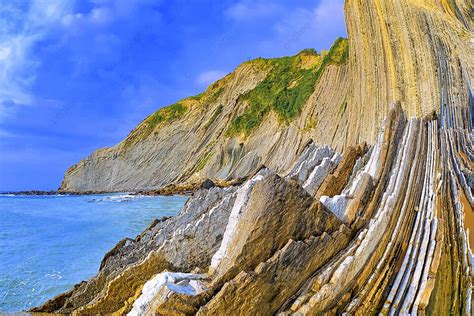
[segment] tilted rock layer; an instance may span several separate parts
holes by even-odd
[[[160,110],[143,121],[125,140],[113,147],[99,150],[67,171],[60,189],[68,191],[112,191],[156,189],[170,184],[196,182],[208,178],[216,180],[233,180],[247,177],[264,165],[280,173],[290,166],[310,139],[321,145],[328,145],[341,152],[348,146],[365,142],[373,144],[391,102],[399,101],[408,116],[424,117],[440,110],[442,106],[458,107],[469,102],[469,90],[472,86],[474,66],[472,19],[472,2],[468,0],[347,0],[345,7],[349,40],[338,40],[327,54],[306,50],[295,56],[268,60],[258,59],[243,64],[230,74],[210,86],[203,94],[183,100]]]
[[[64,190],[134,190],[193,183],[205,179],[238,181],[239,185],[198,189],[176,217],[156,220],[137,238],[123,240],[105,256],[98,275],[31,311],[82,314],[108,313],[138,315],[269,315],[408,314],[453,315],[473,314],[473,271],[474,225],[474,101],[472,84],[474,35],[472,2],[460,0],[348,0],[345,6],[350,40],[338,39],[329,52],[320,54],[308,49],[293,57],[246,62],[231,74],[214,84],[202,95],[181,101],[150,116],[117,146],[99,151],[69,170],[62,185]]]
[[[474,155],[472,129],[460,128],[455,121],[472,124],[450,109],[437,119],[407,118],[399,104],[393,104],[372,147],[356,146],[348,148],[342,156],[330,148],[308,143],[301,155],[288,170],[278,175],[265,167],[238,187],[198,189],[176,217],[156,221],[136,238],[123,240],[106,255],[96,277],[49,301],[32,311],[85,314],[108,313],[139,315],[151,314],[200,315],[294,314],[305,315],[350,313],[363,315],[428,313],[438,315],[471,313],[473,260],[469,237],[473,208],[472,163]]]

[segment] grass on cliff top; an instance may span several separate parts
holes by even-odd
[[[148,117],[133,130],[130,133],[127,137],[124,142],[124,148],[127,148],[138,141],[146,139],[155,129],[159,124],[172,122],[180,118],[187,112],[188,109],[181,101],[176,103],[169,106],[164,107],[160,109]]]
[[[280,121],[287,123],[300,115],[304,105],[310,96],[314,91],[316,84],[329,64],[344,64],[348,59],[349,51],[347,39],[338,38],[327,53],[318,54],[314,49],[307,49],[294,56],[288,57],[268,59],[260,59],[271,69],[267,77],[252,90],[241,96],[241,100],[247,102],[248,106],[244,113],[233,120],[226,133],[227,136],[243,135],[247,136],[261,124],[267,114],[271,111],[275,113]]]
[[[147,138],[161,125],[169,124],[182,118],[188,111],[192,107],[204,104],[210,104],[216,102],[219,97],[224,91],[225,87],[226,77],[210,85],[206,91],[195,96],[189,97],[171,105],[161,108],[149,116],[136,127],[127,137],[124,142],[124,147],[125,149],[137,142]]]

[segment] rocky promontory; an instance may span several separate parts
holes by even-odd
[[[311,142],[307,144],[300,157],[286,172],[278,174],[265,167],[239,186],[202,188],[195,192],[178,216],[156,221],[135,239],[125,239],[105,256],[97,276],[31,311],[86,314],[107,313],[138,315],[150,314],[171,315],[199,314],[204,315],[337,314],[344,312],[365,315],[379,312],[401,314],[420,312],[438,315],[469,313],[471,306],[471,248],[463,213],[472,212],[473,193],[467,179],[473,173],[464,157],[473,157],[472,135],[465,129],[449,123],[455,121],[455,116],[446,116],[437,120],[407,118],[399,104],[394,104],[385,121],[373,147],[362,145],[348,148],[342,156],[329,147],[320,147]]]

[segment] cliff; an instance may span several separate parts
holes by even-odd
[[[279,176],[266,167],[239,186],[197,190],[176,217],[156,221],[135,239],[125,239],[106,255],[96,276],[31,311],[80,314],[181,315],[262,315],[377,314],[405,314],[424,313],[438,315],[471,314],[473,263],[471,247],[474,243],[469,234],[473,209],[472,161],[474,157],[472,129],[468,130],[451,123],[461,118],[453,112],[438,119],[408,119],[398,104],[394,104],[383,123],[374,146],[359,145],[347,148],[342,156],[332,149],[309,143],[293,165]]]
[[[334,145],[341,143],[342,135],[338,130],[338,121],[344,122],[344,100],[348,86],[347,67],[348,41],[340,38],[328,53],[319,54],[312,50],[305,50],[295,56],[267,60],[259,59],[244,63],[233,72],[210,86],[203,94],[182,100],[175,104],[161,109],[146,119],[123,141],[114,147],[96,151],[90,156],[68,170],[60,189],[68,191],[132,191],[156,189],[169,184],[197,183],[207,178],[215,180],[233,180],[247,177],[264,165],[280,171],[288,167],[311,138]],[[337,93],[329,87],[338,87]]]
[[[408,116],[423,117],[439,111],[446,105],[457,107],[468,102],[473,70],[472,25],[472,4],[467,1],[419,1],[413,0],[391,1],[354,1],[345,4],[349,41],[338,39],[328,53],[319,54],[308,49],[295,56],[269,60],[259,59],[244,63],[229,75],[213,84],[202,94],[161,109],[143,121],[125,140],[113,147],[99,150],[67,171],[60,189],[67,191],[131,191],[155,189],[171,184],[197,183],[207,178],[228,181],[247,177],[264,165],[278,172],[288,168],[311,138],[318,144],[330,145],[342,153],[344,147],[364,142],[373,144],[381,122],[387,112],[390,102],[400,101]]]
[[[345,5],[347,26],[350,43],[350,71],[352,75],[349,101],[350,109],[348,143],[366,140],[373,144],[380,123],[387,112],[390,102],[400,101],[403,108],[409,117],[426,117],[434,112],[438,113],[448,106],[458,109],[467,107],[473,79],[473,21],[472,0],[376,0],[372,1],[348,0]]]
[[[293,57],[246,62],[232,73],[209,87],[205,93],[160,110],[140,124],[123,142],[112,148],[99,151],[69,170],[62,185],[67,190],[103,190],[158,187],[168,184],[190,183],[201,179],[240,180],[238,185],[198,189],[176,217],[158,220],[134,239],[124,239],[103,258],[99,274],[31,311],[85,314],[107,313],[137,315],[245,315],[290,315],[389,314],[470,315],[473,310],[474,237],[469,234],[473,228],[474,184],[474,102],[472,80],[474,56],[473,3],[461,0],[347,0],[345,7],[350,40],[338,39],[328,53],[320,54],[308,49]]]

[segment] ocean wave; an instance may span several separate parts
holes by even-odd
[[[141,195],[121,194],[122,195],[105,196],[107,197],[99,198],[95,198],[89,201],[90,202],[94,203],[95,202],[128,202],[134,199],[143,197]]]
[[[63,194],[65,193],[57,194],[29,194],[17,193],[19,194],[13,193],[0,193],[0,197],[42,197],[65,197],[72,196],[69,194]]]

